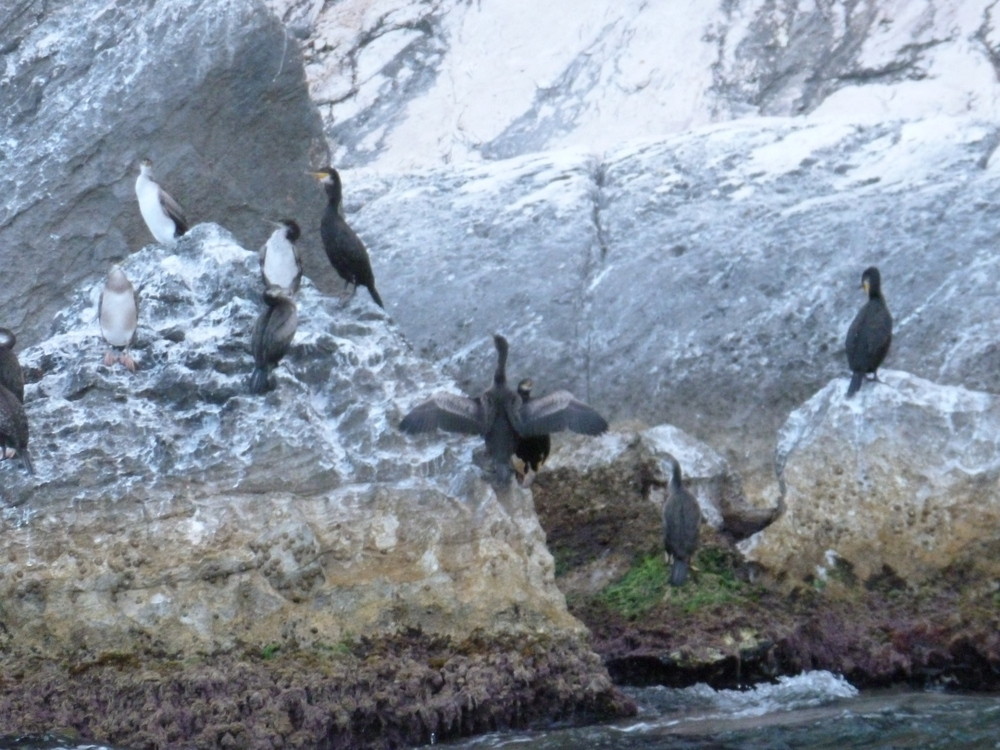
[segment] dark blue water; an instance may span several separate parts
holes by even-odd
[[[478,750],[505,748],[512,750],[794,750],[837,750],[875,748],[926,750],[1000,750],[1000,695],[956,693],[939,690],[895,690],[859,692],[841,678],[826,672],[812,672],[743,691],[717,691],[702,685],[684,689],[650,688],[626,690],[640,705],[640,714],[632,719],[599,726],[487,735],[468,740],[436,744],[435,748]],[[102,746],[69,744],[36,738],[20,743],[0,743],[1,750],[106,750]]]

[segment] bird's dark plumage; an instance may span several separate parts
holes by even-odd
[[[663,507],[663,535],[665,551],[672,559],[670,583],[673,587],[683,585],[687,579],[691,559],[698,546],[699,528],[701,520],[700,508],[695,498],[683,485],[679,463],[672,456],[670,459],[672,471],[666,500]]]
[[[551,449],[551,438],[549,434],[544,434],[525,437],[521,435],[517,440],[513,462],[516,473],[523,486],[530,486],[535,476],[548,457]],[[521,398],[522,408],[526,407],[531,400],[531,391],[533,387],[533,382],[529,377],[520,381],[517,388],[517,394]]]
[[[251,343],[255,366],[250,378],[249,389],[252,394],[259,394],[265,392],[269,386],[270,373],[288,351],[297,327],[297,309],[295,303],[281,287],[271,286],[264,292],[266,308],[259,316],[254,328]]]
[[[299,226],[293,219],[284,219],[277,223],[277,228],[261,248],[258,255],[261,272],[265,287],[278,286],[293,294],[297,292],[301,284],[302,272],[302,259],[295,243],[301,235]]]
[[[868,293],[868,300],[859,311],[850,326],[846,341],[846,351],[849,366],[852,372],[852,378],[847,393],[848,398],[859,390],[866,374],[872,374],[877,381],[877,370],[885,358],[889,350],[892,337],[892,319],[881,292],[880,275],[878,268],[871,266],[862,273],[862,288]]]
[[[328,203],[321,222],[321,235],[326,253],[331,264],[341,278],[349,285],[366,287],[375,303],[384,308],[382,300],[376,289],[373,271],[368,253],[363,243],[343,217],[342,198],[342,185],[339,173],[331,166],[318,171],[309,173],[323,183],[328,199]]]
[[[16,343],[16,335],[9,329],[0,327],[0,384],[12,393],[20,402],[24,402],[24,385],[23,372],[16,354],[13,350]]]
[[[492,386],[476,399],[441,392],[414,408],[401,422],[400,429],[409,433],[425,432],[438,428],[454,432],[482,435],[496,476],[502,482],[508,480],[512,473],[511,459],[521,437],[546,435],[551,432],[568,429],[585,434],[599,434],[607,429],[607,423],[598,413],[566,391],[559,391],[527,403],[507,385],[506,374],[508,343],[504,336],[494,335],[494,342],[497,353],[497,362]]]
[[[30,474],[35,474],[28,449],[28,421],[23,405],[16,395],[4,387],[0,385],[0,458],[6,458],[7,448],[12,448],[16,451],[24,467]]]

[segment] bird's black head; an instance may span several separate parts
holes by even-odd
[[[308,173],[319,181],[323,185],[330,200],[334,205],[339,205],[342,195],[342,186],[340,176],[336,169],[331,166],[328,166],[316,171]]]
[[[877,267],[871,266],[863,271],[861,285],[870,298],[878,298],[881,294],[880,273]]]
[[[13,349],[16,343],[16,337],[13,331],[7,328],[0,328],[0,347],[4,348]]]
[[[279,224],[285,227],[285,236],[289,241],[294,242],[299,238],[301,234],[299,225],[293,219],[285,218],[280,221]]]
[[[518,383],[517,390],[518,395],[525,401],[529,400],[533,385],[533,381],[529,378],[524,378]]]

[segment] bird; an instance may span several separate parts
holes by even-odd
[[[514,455],[512,460],[515,471],[522,486],[528,487],[532,484],[537,473],[546,460],[551,450],[551,438],[549,434],[545,434],[527,437],[519,436],[515,446]],[[518,383],[517,394],[521,398],[522,406],[529,403],[534,382],[529,378],[524,378]]]
[[[327,257],[335,270],[345,282],[345,287],[353,285],[352,297],[358,286],[365,286],[376,304],[384,308],[383,302],[376,288],[370,259],[364,244],[343,217],[342,194],[342,183],[339,173],[331,165],[318,171],[308,173],[322,183],[328,197],[328,203],[321,222],[321,235]]]
[[[866,374],[871,374],[877,382],[877,370],[885,358],[889,350],[892,337],[892,319],[881,291],[880,273],[877,267],[871,266],[863,271],[861,288],[868,294],[868,300],[855,317],[849,328],[846,341],[846,351],[849,366],[852,372],[852,378],[846,396],[851,397],[859,390]]]
[[[273,285],[264,290],[265,309],[257,319],[252,335],[251,345],[255,366],[250,377],[249,390],[251,394],[260,394],[268,390],[270,373],[287,352],[296,331],[298,319],[296,305],[286,290],[279,286]]]
[[[7,458],[9,448],[15,449],[22,464],[29,474],[35,474],[28,449],[28,420],[23,405],[16,395],[0,384],[0,458]]]
[[[259,251],[260,268],[265,287],[275,285],[284,289],[290,294],[296,293],[300,287],[302,275],[302,259],[295,243],[300,236],[300,227],[293,219],[284,219],[275,223],[277,227]]]
[[[22,404],[24,400],[24,383],[23,372],[17,357],[13,349],[16,343],[16,335],[9,328],[0,328],[0,384],[12,393]]]
[[[140,164],[140,173],[134,185],[141,213],[147,225],[157,242],[166,244],[183,235],[188,229],[188,225],[183,215],[183,211],[176,201],[152,179],[152,162],[148,159],[143,159]]]
[[[119,264],[113,264],[106,278],[99,302],[99,319],[103,337],[111,348],[105,355],[104,364],[110,367],[117,361],[124,365],[131,373],[136,371],[136,363],[128,352],[136,333],[138,318],[138,299],[134,288]],[[122,354],[115,354],[114,349],[123,349]]]
[[[557,391],[527,403],[507,385],[506,369],[509,347],[507,339],[498,333],[492,337],[498,357],[492,385],[478,397],[472,398],[441,391],[415,407],[404,417],[399,426],[402,431],[412,434],[440,429],[483,437],[494,475],[500,483],[508,483],[513,473],[511,460],[520,438],[544,435],[565,429],[588,435],[597,435],[607,430],[609,424],[595,410],[578,400],[568,391]]]
[[[699,529],[701,518],[700,509],[695,498],[685,487],[682,481],[681,469],[677,459],[670,455],[671,475],[666,499],[663,506],[663,536],[665,553],[671,559],[670,586],[681,586],[687,581],[690,565],[690,561],[698,545]]]

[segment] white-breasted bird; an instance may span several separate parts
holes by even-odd
[[[138,321],[138,299],[134,288],[118,264],[114,264],[109,271],[99,300],[99,319],[103,337],[112,349],[105,354],[104,362],[108,367],[119,361],[131,372],[135,372],[136,364],[129,351],[136,332]],[[121,354],[114,353],[114,348],[123,350]]]
[[[300,287],[302,274],[302,262],[300,253],[295,243],[300,236],[300,226],[292,219],[285,219],[275,223],[277,227],[259,251],[259,261],[265,287],[278,286],[290,294],[296,293]]]
[[[157,242],[166,244],[183,235],[189,228],[179,204],[152,178],[152,162],[145,158],[140,164],[140,173],[135,184],[135,188],[140,210],[144,220]]]

